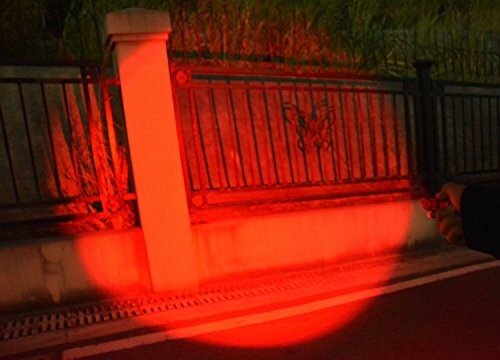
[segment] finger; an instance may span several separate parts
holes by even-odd
[[[444,220],[446,218],[450,216],[457,216],[457,214],[455,210],[452,206],[446,206],[448,207],[441,208],[437,210],[435,214],[435,218],[440,222]]]
[[[443,186],[441,190],[436,196],[437,200],[442,200],[449,201],[458,212],[460,212],[460,204],[462,195],[467,185],[463,185],[449,182]]]
[[[450,200],[449,195],[450,197],[449,191],[449,187],[446,183],[436,195],[436,198],[439,200],[443,200],[448,201]]]
[[[447,233],[446,238],[450,243],[455,244],[464,244],[463,231],[461,226],[456,226],[458,227],[454,227]]]
[[[453,231],[457,231],[453,229],[459,229],[461,232],[462,226],[461,220],[459,217],[455,216],[449,216],[439,223],[439,232],[445,236],[447,236]]]
[[[448,218],[445,219],[439,222],[439,232],[446,237],[448,236],[448,234],[452,228],[456,225],[452,219]]]

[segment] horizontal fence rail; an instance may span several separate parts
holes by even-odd
[[[125,133],[119,88],[117,80],[95,78],[84,69],[72,69],[44,70],[41,76],[32,76],[36,71],[20,74],[19,69],[11,69],[0,80],[0,227],[4,229],[16,224],[38,220],[58,221],[63,218],[73,219],[77,216],[89,216],[105,219],[117,215],[123,215],[127,208],[124,202],[135,198],[129,180]],[[94,227],[104,225],[92,220]]]
[[[415,99],[415,88],[413,82],[401,81],[384,81],[341,80],[290,76],[268,76],[197,73],[175,68],[177,108],[185,153],[185,164],[194,206],[224,203],[303,199],[408,191],[414,168],[412,134],[412,116]]]

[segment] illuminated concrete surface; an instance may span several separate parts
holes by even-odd
[[[98,233],[85,233],[72,236],[35,239],[30,239],[6,246],[0,247],[0,263],[2,267],[0,274],[0,313],[9,313],[11,309],[22,310],[54,306],[77,301],[104,293],[109,293],[120,296],[145,293],[151,289],[149,277],[148,264],[142,231],[137,228],[123,231],[102,231]]]
[[[120,80],[122,98],[131,158],[133,164],[135,188],[148,259],[153,291],[169,291],[197,286],[196,266],[194,255],[181,159],[170,80],[169,67],[165,44],[171,31],[169,14],[165,12],[135,9],[110,13],[106,15],[107,35],[107,44],[114,49]],[[165,264],[169,264],[171,271],[165,271]]]
[[[431,285],[460,281],[452,279],[466,278],[471,274],[489,274],[489,268],[498,268],[499,262],[487,256],[464,249],[447,247],[442,249],[413,253],[400,257],[393,268],[391,277],[382,284],[375,275],[388,263],[393,263],[390,256],[322,268],[306,269],[247,280],[212,285],[212,289],[220,289],[219,300],[179,309],[114,321],[103,321],[97,324],[2,341],[0,355],[10,355],[14,358],[29,358],[36,355],[52,358],[76,358],[87,355],[105,353],[102,358],[107,358],[108,351],[131,347],[135,358],[150,351],[149,347],[137,348],[140,344],[152,344],[153,351],[170,351],[181,346],[188,355],[190,350],[205,349],[232,359],[226,349],[234,349],[238,354],[245,348],[248,354],[264,348],[273,353],[278,349],[297,348],[316,343],[325,337],[344,332],[370,313],[376,304],[401,292],[424,292],[411,300],[417,312],[423,311],[419,305],[425,295],[425,302],[432,302],[433,294],[427,294],[425,289],[430,286],[439,290],[441,286]],[[265,324],[287,322],[286,318],[292,318],[292,323],[284,328],[298,330],[290,331],[270,328]],[[319,317],[319,323],[314,314],[335,311],[331,309],[343,309],[337,316]],[[402,303],[384,315],[390,320],[407,304]],[[468,281],[464,286],[485,286],[495,293],[496,289],[480,279],[471,285]],[[294,318],[309,317],[307,321],[293,324]],[[245,328],[253,329],[253,336],[245,335]],[[130,358],[119,351],[115,358]],[[201,291],[200,296],[211,291],[208,287]],[[167,358],[194,358],[198,357],[179,357],[173,354]],[[436,304],[442,304],[443,298],[436,297]],[[238,291],[245,294],[239,297],[234,296]],[[178,340],[165,342],[168,338]],[[478,291],[478,300],[483,290]],[[19,354],[31,349],[30,353]],[[459,297],[454,292],[451,297]]]
[[[187,339],[179,339],[83,358],[90,359],[215,359],[219,360],[232,359],[272,360],[285,359],[411,359],[452,359],[487,360],[500,358],[500,312],[498,306],[500,292],[497,286],[500,267],[473,273],[378,297],[365,313],[338,331],[325,334],[319,338],[301,344],[271,348],[244,348],[205,344],[201,336]],[[311,326],[321,326],[325,319],[340,317],[357,303],[353,302],[283,319],[218,331],[210,335],[223,338],[253,339],[257,337],[284,337],[291,333],[300,332]]]

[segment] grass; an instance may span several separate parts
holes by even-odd
[[[70,2],[62,21],[60,38],[49,37],[52,55],[54,44],[60,44],[56,57],[78,59],[101,59],[103,55],[104,22],[106,13],[132,7],[170,11],[173,29],[169,45],[170,52],[176,63],[207,64],[229,67],[267,67],[276,69],[374,73],[382,75],[413,76],[412,62],[423,57],[440,65],[435,68],[435,77],[459,80],[498,81],[500,77],[500,42],[498,38],[500,31],[500,4],[494,0],[408,0],[404,2],[397,0],[271,0],[264,1],[249,0],[85,0]],[[50,18],[46,1],[18,0],[20,5],[0,8],[0,17],[5,28],[4,37],[14,43],[25,37],[44,33],[35,29],[51,25],[41,20]],[[16,23],[30,23],[23,35],[15,31]],[[32,41],[31,51],[41,53],[43,41]],[[28,9],[25,16],[19,16],[19,10]],[[8,18],[15,12],[17,16]]]

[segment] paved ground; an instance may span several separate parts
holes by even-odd
[[[146,296],[128,304],[143,304],[131,310],[111,303],[96,308],[112,310],[98,316],[99,322],[80,326],[71,318],[57,318],[68,327],[35,332],[32,318],[22,318],[8,322],[1,322],[0,358],[13,359],[71,359],[78,358],[103,359],[402,359],[500,359],[500,262],[484,255],[461,248],[447,248],[364,260],[352,263],[308,269],[222,284],[202,289],[196,293],[164,297]],[[63,310],[60,314],[78,314],[82,308]],[[157,310],[150,314],[143,315],[144,304]],[[44,314],[37,314],[37,320]]]
[[[500,359],[500,268],[490,269],[381,296],[360,316],[343,328],[306,343],[269,349],[257,348],[243,348],[208,345],[194,339],[168,341],[146,346],[103,354],[92,359],[205,359],[271,360],[288,359],[401,359],[410,360],[452,359],[489,360]],[[245,338],[286,336],[290,332],[300,332],[306,326],[321,325],[326,319],[340,317],[356,306],[355,302],[299,316],[228,330],[212,335],[216,338]]]

